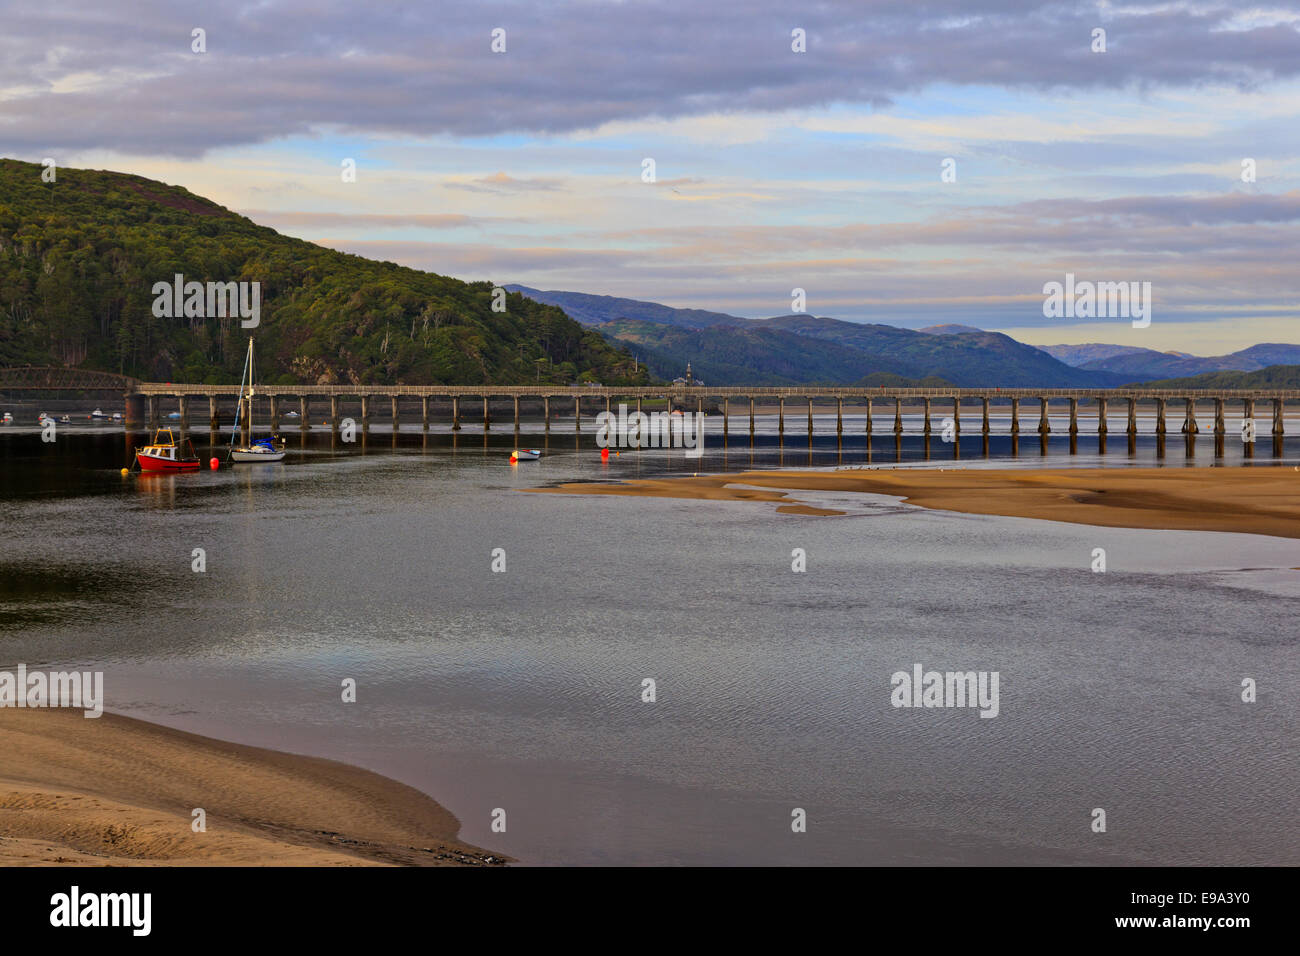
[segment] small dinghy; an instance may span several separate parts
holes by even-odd
[[[520,461],[533,460],[538,460],[541,456],[541,451],[536,449],[515,449],[509,460],[513,463]]]

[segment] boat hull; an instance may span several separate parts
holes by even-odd
[[[285,456],[285,451],[259,452],[237,449],[230,451],[230,461],[238,463],[254,463],[263,462],[268,463],[281,461]]]
[[[151,472],[164,472],[168,473],[196,471],[201,467],[201,461],[197,459],[170,459],[152,456],[136,452],[136,459],[142,471]]]

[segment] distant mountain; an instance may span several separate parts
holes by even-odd
[[[1111,373],[1074,369],[1047,354],[1004,335],[961,326],[930,333],[877,324],[866,324],[800,314],[753,320],[723,313],[673,308],[658,303],[561,291],[543,292],[514,284],[505,288],[562,308],[579,321],[593,326],[614,346],[629,349],[649,366],[653,375],[669,380],[682,374],[689,361],[696,376],[710,384],[855,384],[881,374],[896,377],[883,384],[934,379],[962,385],[1000,384],[1010,386],[1056,385],[1107,386],[1121,381]]]
[[[1148,353],[1154,356],[1162,354],[1151,350],[1139,347],[1105,344],[1085,344],[1081,345],[1063,345],[1037,346],[1043,351],[1072,367],[1079,367],[1091,361],[1099,361],[1118,356],[1139,353]]]
[[[976,333],[984,331],[978,328],[959,324],[941,324],[922,328],[917,331],[928,334],[946,335],[951,334]]]
[[[726,314],[694,309],[678,309],[657,303],[609,296],[560,291],[542,291],[514,284],[504,286],[507,292],[518,292],[539,303],[561,307],[571,318],[585,325],[595,326],[619,319],[644,320],[661,324],[694,329],[702,329],[720,325],[743,325],[751,320]]]
[[[1220,371],[1254,371],[1273,365],[1300,364],[1300,345],[1274,344],[1259,344],[1225,356],[1201,357],[1175,351],[1164,352],[1129,346],[1094,344],[1074,346],[1042,346],[1042,350],[1068,364],[1084,370],[1107,372],[1123,376],[1130,381],[1177,378],[1208,374]]]
[[[1253,371],[1218,371],[1190,377],[1154,381],[1141,383],[1150,387],[1169,388],[1300,388],[1300,365],[1276,365]]]

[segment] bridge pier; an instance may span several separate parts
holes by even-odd
[[[451,431],[456,432],[461,430],[460,415],[460,400],[459,396],[452,396],[452,420]]]
[[[985,396],[981,398],[982,404],[982,435],[985,441],[985,448],[987,452],[987,440],[990,433],[989,412],[990,401],[989,397]]]
[[[147,400],[148,404],[148,421],[150,430],[155,431],[159,428],[160,423],[159,418],[159,402],[156,396],[150,395]]]
[[[955,438],[960,436],[960,397],[953,396],[953,411],[954,433]]]
[[[219,420],[217,398],[215,394],[208,396],[209,414],[209,427],[210,431],[218,431],[220,426]]]
[[[426,395],[421,398],[422,428],[423,431],[428,431],[430,424],[430,397]]]
[[[1076,437],[1078,433],[1078,399],[1073,397],[1069,399],[1070,411],[1069,434]]]
[[[780,397],[778,401],[779,408],[778,429],[779,436],[784,436],[784,397]]]
[[[810,396],[807,400],[807,419],[808,435],[811,437],[813,433],[813,400]]]
[[[923,433],[927,438],[931,433],[931,400],[928,396],[923,399],[924,405],[924,424]]]
[[[901,397],[896,396],[895,401],[895,418],[893,430],[896,438],[901,437],[903,433],[903,427],[901,411],[902,403]]]
[[[1051,432],[1048,416],[1048,408],[1049,400],[1045,397],[1040,397],[1040,420],[1038,430],[1040,435],[1044,436]]]
[[[1137,432],[1137,416],[1136,412],[1137,406],[1137,399],[1132,397],[1128,399],[1127,433],[1130,439],[1135,439]]]
[[[278,431],[280,423],[279,404],[278,395],[274,394],[269,396],[270,406],[270,420],[272,432]]]
[[[872,434],[872,398],[867,395],[866,402],[866,413],[865,432],[869,440]],[[871,448],[868,440],[868,450]]]
[[[723,423],[723,428],[724,444],[729,435],[729,398],[723,398],[723,405],[722,415]]]
[[[491,422],[489,406],[489,398],[485,395],[483,398],[483,426],[485,432],[489,431]]]
[[[307,431],[311,428],[309,416],[310,408],[309,399],[305,396],[299,396],[299,405],[300,403],[299,416],[300,421],[299,428],[303,431]]]
[[[369,427],[370,412],[370,404],[369,396],[364,394],[360,396],[361,410],[360,414],[363,431]]]
[[[1010,434],[1016,436],[1020,433],[1019,414],[1019,398],[1014,396],[1011,400],[1011,413]]]
[[[575,405],[575,432],[580,432],[580,422],[581,418],[580,401],[580,396],[575,395],[574,399]]]
[[[1185,420],[1182,427],[1182,433],[1189,435],[1193,435],[1199,433],[1199,428],[1195,416],[1195,400],[1189,397],[1185,401],[1186,408],[1185,413]]]
[[[514,398],[514,432],[518,434],[520,427],[520,398],[516,395]],[[607,398],[607,412],[609,400]]]
[[[1097,398],[1098,408],[1098,423],[1097,430],[1098,434],[1103,436],[1107,434],[1108,430],[1107,419],[1107,399],[1103,397]]]
[[[837,422],[836,429],[837,435],[842,435],[843,431],[843,401],[842,397],[837,397]]]
[[[392,428],[395,433],[398,431],[400,423],[399,406],[399,396],[391,396],[391,410]]]
[[[1272,434],[1280,438],[1284,436],[1284,400],[1280,399],[1274,399],[1274,408],[1273,425]]]
[[[755,401],[752,395],[749,399],[749,434],[751,442],[752,443],[755,433]]]
[[[330,395],[330,414],[329,418],[331,430],[336,432],[341,428],[340,411],[340,402],[339,397],[335,395]]]
[[[1220,438],[1225,434],[1226,428],[1224,412],[1224,400],[1221,398],[1215,398],[1215,411],[1214,432],[1215,436]]]
[[[545,421],[544,428],[544,433],[548,435],[551,428],[550,395],[543,396],[544,408],[544,417]],[[638,398],[638,411],[640,411],[642,399]]]

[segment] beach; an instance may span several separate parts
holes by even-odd
[[[80,710],[2,709],[0,717],[0,859],[0,865],[211,866],[215,865],[330,866],[389,865],[494,865],[503,859],[457,841],[457,818],[420,791],[374,773],[342,763],[224,742],[113,714],[87,720]],[[195,808],[204,810],[206,832],[192,830]]]
[[[768,503],[784,514],[835,516],[844,512],[807,504],[796,497],[799,491],[858,492],[896,497],[916,506],[955,512],[1029,518],[1106,527],[1237,532],[1300,538],[1300,473],[1290,468],[1260,468],[958,469],[843,469],[831,471],[749,471],[725,475],[600,482],[571,482],[530,491],[561,494],[622,495]]]

